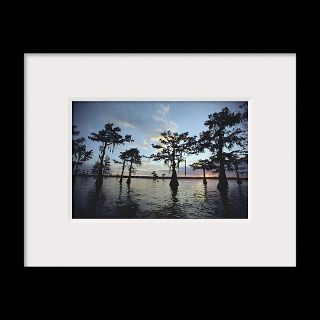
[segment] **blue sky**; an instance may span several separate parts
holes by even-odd
[[[99,150],[99,143],[87,139],[91,132],[97,132],[102,129],[106,123],[110,122],[121,128],[121,135],[129,134],[133,136],[134,142],[118,146],[115,150],[113,154],[108,153],[111,159],[118,159],[119,153],[127,149],[135,147],[139,149],[141,154],[149,157],[155,151],[150,144],[157,143],[161,132],[168,130],[179,133],[188,132],[191,136],[196,135],[205,130],[204,122],[208,119],[209,114],[221,111],[224,106],[235,112],[242,103],[241,101],[235,102],[224,102],[190,101],[192,102],[178,101],[143,102],[136,101],[132,102],[128,101],[73,101],[73,125],[76,125],[81,137],[86,137],[87,150],[93,150],[93,158],[84,164],[82,169],[89,170],[94,162],[98,160]],[[164,173],[168,176],[168,168],[161,162],[149,161],[148,159],[144,159],[141,167],[137,167],[136,175],[150,175],[153,170],[157,170],[158,176]],[[209,154],[203,153],[198,155],[187,156],[187,175],[201,175],[200,170],[194,171],[188,165],[199,159],[205,159]],[[111,173],[114,174],[120,173],[120,166],[115,164],[111,160]],[[184,170],[183,168],[178,175],[184,175]]]

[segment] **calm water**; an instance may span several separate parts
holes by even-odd
[[[73,188],[73,218],[176,218],[248,218],[248,189],[246,180],[240,187],[235,181],[229,181],[228,193],[221,193],[217,188],[218,180],[208,180],[207,186],[204,186],[201,179],[179,180],[179,187],[177,192],[173,193],[170,188],[168,179],[154,181],[151,179],[132,179],[130,188],[129,189],[124,179],[123,187],[120,187],[118,178],[105,178],[101,190],[98,194],[95,189],[95,177],[77,177],[75,185]]]

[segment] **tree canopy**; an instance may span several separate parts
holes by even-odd
[[[169,130],[161,133],[161,137],[159,140],[160,144],[152,144],[152,148],[159,150],[157,153],[151,155],[150,158],[156,161],[160,161],[163,160],[165,165],[171,166],[174,163],[178,169],[179,168],[179,164],[184,161],[184,155],[188,153],[195,153],[196,151],[195,147],[196,141],[196,136],[190,137],[188,132],[180,133],[182,134],[173,133]]]
[[[104,128],[97,133],[91,133],[91,134],[88,138],[93,141],[102,142],[103,146],[107,146],[107,149],[112,152],[113,152],[116,146],[120,144],[124,144],[126,142],[132,142],[131,135],[125,135],[124,137],[120,134],[121,130],[119,127],[113,127],[115,126],[111,123],[107,123]]]
[[[219,173],[219,181],[218,188],[226,188],[228,184],[226,176],[226,170],[232,169],[231,160],[236,150],[241,150],[246,149],[247,143],[247,128],[243,124],[245,120],[244,112],[239,111],[235,112],[231,112],[228,108],[223,108],[221,112],[210,114],[204,124],[208,129],[200,133],[200,137],[198,143],[198,151],[200,152],[206,149],[210,150],[211,154],[210,161],[212,165],[213,171]]]

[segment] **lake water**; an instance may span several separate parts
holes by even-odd
[[[218,180],[207,180],[208,184],[204,186],[201,179],[183,179],[179,180],[179,187],[176,193],[171,190],[168,179],[160,179],[156,181],[149,179],[132,179],[130,189],[125,182],[120,187],[118,178],[104,178],[102,188],[100,192],[96,192],[95,187],[95,177],[82,177],[78,176],[73,189],[73,218],[110,218],[115,219],[122,218],[126,219],[135,218],[153,218],[157,219],[168,218],[190,218],[194,219],[203,218],[207,219],[216,218],[225,218],[246,219],[248,216],[248,182],[243,180],[243,184],[239,186],[235,180],[229,180],[229,187],[227,193],[221,193],[217,188]]]

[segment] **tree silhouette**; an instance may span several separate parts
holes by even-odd
[[[242,147],[246,144],[246,136],[245,129],[240,126],[243,121],[243,114],[240,112],[232,112],[227,108],[223,108],[221,112],[215,113],[208,116],[209,119],[204,123],[208,128],[208,130],[201,133],[199,141],[200,143],[200,149],[208,148],[212,154],[211,159],[212,165],[217,166],[216,172],[219,172],[219,178],[218,189],[225,190],[228,186],[228,182],[226,176],[226,167],[230,164],[227,159],[231,156],[233,148]]]
[[[72,140],[72,167],[74,176],[75,178],[78,173],[78,169],[82,166],[82,164],[92,158],[92,150],[88,150],[86,149],[86,145],[84,144],[85,140],[84,136],[79,138],[75,139]],[[72,125],[72,132],[73,136],[78,136],[80,132],[76,130],[77,126]]]
[[[129,166],[129,176],[126,183],[129,185],[130,185],[131,181],[131,173],[135,170],[133,166],[134,164],[140,166],[141,166],[141,163],[142,155],[140,155],[140,151],[136,148],[132,148],[130,149],[125,151],[125,156],[127,159]]]
[[[125,138],[120,134],[121,130],[119,127],[114,127],[113,123],[107,123],[102,130],[97,133],[91,133],[91,136],[88,137],[90,140],[99,142],[101,143],[100,148],[100,153],[99,158],[100,164],[98,173],[96,181],[96,187],[101,187],[103,182],[103,166],[106,150],[110,151],[112,154],[116,146],[126,143],[124,142],[129,142],[134,141],[131,139],[131,135],[125,135]]]
[[[76,131],[77,126],[76,125],[72,125],[72,135],[74,136],[78,136],[80,132],[77,130]]]
[[[75,167],[77,162],[76,155],[78,148],[79,145],[83,145],[85,141],[85,139],[84,137],[78,138],[74,138],[78,136],[80,132],[77,129],[76,131],[77,126],[73,125],[72,128],[72,137],[73,135],[72,144],[72,169],[74,172],[74,167]]]
[[[233,170],[236,172],[237,182],[239,185],[242,184],[242,181],[240,177],[240,171],[244,170],[245,168],[242,164],[248,160],[248,155],[246,150],[245,148],[243,149],[236,150],[230,153],[227,160],[228,162],[228,170]]]
[[[240,106],[239,107],[242,111],[242,121],[245,128],[247,129],[248,123],[248,105],[246,101],[245,103],[244,103]]]
[[[122,169],[120,178],[119,183],[122,184],[123,176],[126,163],[127,159],[125,153],[123,152],[121,152],[119,158],[123,161],[114,160],[113,159],[114,163],[118,164],[122,164]]]
[[[209,160],[205,159],[206,160],[199,160],[196,162],[190,165],[193,169],[194,170],[200,169],[203,170],[203,184],[207,185],[206,175],[206,171],[214,169],[212,164]]]
[[[195,147],[196,143],[196,137],[189,137],[187,132],[179,134],[177,133],[172,133],[169,129],[168,131],[161,133],[161,137],[159,140],[160,144],[158,145],[152,144],[152,147],[160,151],[152,155],[149,157],[156,161],[164,160],[164,164],[169,166],[172,171],[172,176],[170,182],[170,187],[173,189],[177,189],[179,185],[177,177],[176,169],[179,169],[179,164],[184,161],[183,155],[186,154],[195,153],[196,151]]]
[[[78,172],[78,168],[86,161],[87,161],[92,158],[92,150],[88,151],[87,152],[86,147],[83,143],[82,145],[80,145],[76,148],[75,159],[75,166],[74,175],[76,176]]]
[[[248,105],[246,101],[244,104],[243,104],[239,107],[242,111],[242,117],[241,121],[243,126],[243,140],[240,146],[238,146],[238,149],[231,152],[228,156],[229,168],[230,170],[234,170],[236,172],[237,182],[239,185],[243,183],[240,177],[240,171],[244,170],[243,163],[248,161],[248,138],[247,134],[248,124]]]
[[[155,180],[158,178],[158,173],[157,175],[156,171],[152,171],[151,173],[154,181]]]
[[[110,157],[106,155],[105,158],[103,165],[102,174],[105,175],[110,174]],[[93,166],[91,170],[91,173],[95,175],[98,175],[100,166],[100,162],[98,159]]]

